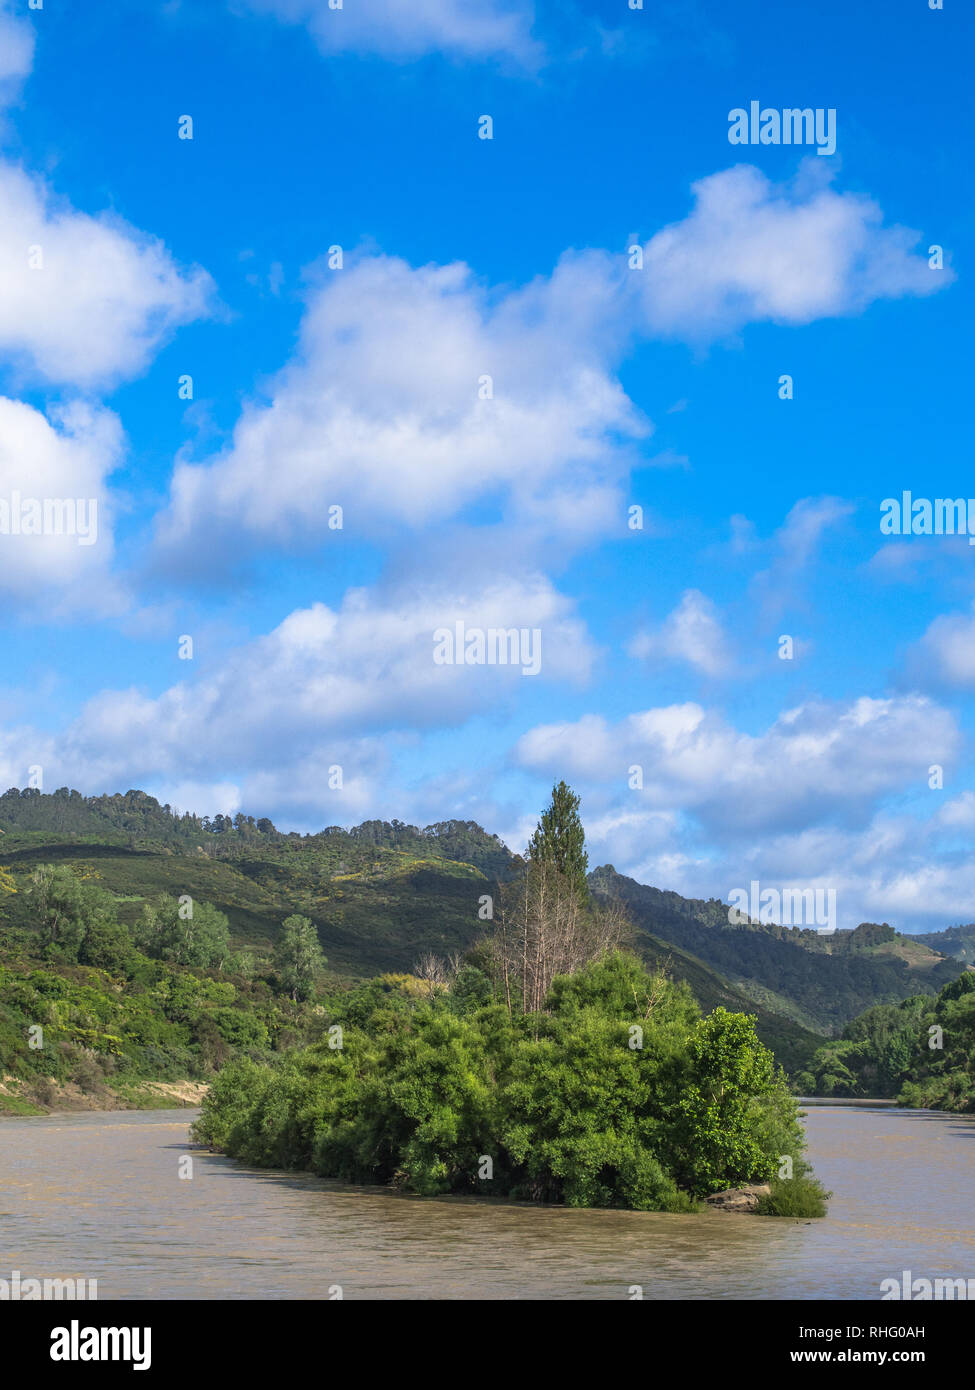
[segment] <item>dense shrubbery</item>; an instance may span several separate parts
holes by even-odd
[[[45,1078],[60,1085],[73,1083],[90,1094],[138,1081],[208,1080],[219,1066],[239,1054],[268,1058],[284,1036],[291,1043],[319,1035],[325,1022],[311,1007],[299,1011],[273,995],[266,984],[207,977],[151,960],[129,948],[127,976],[84,965],[13,969],[0,966],[0,1072],[21,1082],[22,1093],[48,1103],[37,1086]],[[32,1037],[43,1045],[31,1046]]]
[[[372,982],[333,1010],[342,1033],[264,1067],[247,1060],[224,1068],[215,1079],[195,1130],[198,1139],[255,1165],[310,1169],[324,1176],[360,1182],[393,1184],[418,1194],[478,1193],[587,1206],[681,1211],[715,1190],[776,1177],[784,1154],[804,1177],[803,1138],[794,1101],[749,1018],[718,1009],[704,1019],[687,987],[647,973],[635,959],[618,953],[554,981],[542,1012],[520,1016],[485,998],[471,967],[461,973],[450,991],[405,979]],[[821,1191],[806,1178],[807,1190],[821,1203]]]
[[[818,1050],[809,1070],[797,1074],[797,1089],[803,1094],[842,1097],[896,1097],[899,1104],[917,1108],[934,1108],[966,1113],[975,1113],[975,972],[967,972],[943,988],[935,1000],[924,995],[910,998],[897,1005],[875,1005],[846,1026],[842,1038]]]
[[[46,1106],[58,1102],[58,1087],[73,1085],[101,1105],[143,1081],[208,1080],[223,1063],[237,1056],[270,1057],[277,1046],[291,1046],[317,1038],[325,1025],[323,1008],[283,1000],[275,976],[253,979],[253,960],[244,953],[231,954],[227,918],[208,904],[164,894],[145,904],[140,921],[130,930],[116,921],[116,898],[104,890],[91,867],[40,865],[19,883],[7,872],[0,879],[6,905],[17,905],[20,925],[4,925],[0,936],[0,1048],[0,1074],[16,1084],[0,1100],[0,1109],[36,1102]],[[320,952],[311,961],[315,969],[322,964]]]

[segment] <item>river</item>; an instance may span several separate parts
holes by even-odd
[[[247,1167],[189,1146],[187,1129],[197,1111],[112,1112],[0,1120],[0,1276],[98,1279],[98,1298],[329,1298],[339,1286],[344,1298],[626,1299],[638,1285],[647,1299],[879,1299],[881,1279],[903,1276],[975,1278],[975,1120],[936,1113],[819,1105],[806,1112],[809,1153],[817,1174],[834,1193],[828,1218],[812,1221],[710,1213],[695,1216],[532,1207],[485,1199],[421,1199]],[[178,1176],[187,1156],[192,1159],[192,1178]]]

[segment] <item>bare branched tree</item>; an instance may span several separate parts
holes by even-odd
[[[423,953],[415,962],[412,972],[417,978],[425,980],[434,985],[447,985],[451,973],[449,962],[429,951]]]
[[[607,952],[630,943],[633,931],[621,903],[585,903],[571,877],[549,863],[529,864],[517,879],[500,887],[491,953],[496,982],[508,1008],[527,1014],[541,1010],[555,976],[574,972]]]

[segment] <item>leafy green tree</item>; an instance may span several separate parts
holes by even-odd
[[[677,1166],[679,1180],[692,1191],[704,1195],[744,1183],[768,1181],[775,1170],[775,1156],[765,1151],[754,1131],[752,1100],[774,1093],[776,1077],[773,1055],[755,1036],[753,1018],[718,1008],[698,1024],[689,1046],[689,1065],[677,1111],[681,1153]]]
[[[173,964],[198,968],[221,968],[229,953],[230,935],[227,917],[209,904],[162,894],[153,902],[145,905],[138,935],[140,945],[151,956]]]
[[[317,972],[325,966],[325,960],[320,947],[317,931],[311,920],[298,914],[293,914],[283,921],[280,937],[274,949],[274,965],[281,983],[293,1001],[308,998]]]
[[[226,974],[238,974],[248,978],[254,975],[256,962],[253,952],[244,950],[231,953],[226,959],[222,968]]]
[[[491,981],[485,973],[474,965],[464,965],[457,974],[450,987],[450,999],[459,1013],[468,1013],[490,1002],[492,995]]]
[[[42,937],[48,956],[72,962],[77,960],[79,949],[89,929],[97,922],[111,921],[115,912],[111,896],[93,884],[81,881],[66,865],[40,865],[31,873],[27,895],[29,909]]]
[[[78,962],[101,969],[118,976],[127,975],[133,959],[133,946],[129,933],[118,923],[103,917],[94,921],[89,925],[78,951]]]
[[[553,789],[551,802],[543,814],[529,842],[527,855],[533,865],[551,865],[566,878],[584,904],[589,902],[589,891],[587,881],[588,856],[585,850],[585,834],[579,814],[580,798],[561,780]]]

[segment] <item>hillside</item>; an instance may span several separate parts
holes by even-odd
[[[315,921],[332,970],[360,977],[386,970],[409,970],[422,952],[445,954],[465,950],[484,927],[478,920],[478,898],[516,862],[500,841],[471,822],[448,821],[420,829],[397,822],[368,822],[351,830],[331,828],[309,837],[278,832],[270,821],[243,817],[179,817],[142,792],[87,799],[65,789],[52,794],[10,791],[0,798],[0,861],[18,878],[41,863],[89,865],[103,888],[115,895],[119,920],[130,925],[139,918],[144,900],[165,892],[206,901],[228,916],[235,943],[266,957],[285,917],[298,911]],[[8,915],[22,925],[23,902],[12,898]]]
[[[910,994],[934,995],[957,976],[962,962],[932,949],[925,939],[901,935],[885,924],[863,924],[854,930],[827,935],[808,930],[754,922],[730,924],[727,905],[715,900],[689,900],[639,883],[604,865],[589,877],[596,897],[621,900],[639,928],[694,955],[725,978],[746,997],[813,1030],[831,1033],[874,1004],[898,1001]]]
[[[259,963],[268,959],[283,920],[295,911],[313,919],[332,975],[353,979],[413,969],[419,956],[463,954],[484,934],[487,924],[478,917],[479,901],[520,862],[500,842],[472,822],[447,821],[421,829],[396,822],[368,822],[349,831],[334,828],[309,836],[281,834],[269,820],[181,817],[141,792],[87,799],[65,789],[52,794],[11,791],[0,797],[0,859],[21,886],[39,864],[66,865],[84,873],[114,897],[117,920],[131,927],[139,920],[145,902],[165,892],[208,903],[228,917],[234,948],[251,950]],[[760,1034],[789,1070],[806,1063],[823,1038],[769,1003],[746,994],[681,945],[641,932],[636,945],[648,963],[664,965],[676,977],[688,981],[704,1010],[718,1006],[757,1013]],[[5,900],[5,922],[26,934],[31,918],[22,892]]]
[[[975,924],[948,927],[945,931],[921,934],[912,939],[943,955],[957,960],[967,965],[975,965]]]
[[[808,1069],[799,1071],[795,1079],[801,1094],[843,1098],[888,1097],[913,1108],[934,1108],[969,1114],[975,1113],[975,1075],[971,1066],[975,1044],[975,969],[969,967],[934,998],[919,995],[891,1004],[876,1005],[846,1025],[840,1039],[829,1042],[816,1053]]]
[[[352,981],[388,972],[411,972],[422,955],[461,956],[485,933],[488,924],[479,916],[479,905],[520,862],[499,839],[472,822],[451,820],[420,828],[397,822],[372,821],[351,829],[331,827],[311,836],[279,832],[268,818],[183,815],[142,792],[87,798],[65,788],[51,794],[13,789],[0,797],[0,862],[22,887],[38,864],[66,865],[112,896],[114,914],[124,927],[139,922],[145,903],[161,894],[188,895],[227,915],[234,949],[252,952],[259,972],[266,967],[284,919],[297,912],[313,920],[333,978]],[[637,883],[606,866],[589,875],[595,896],[620,898],[638,930],[636,946],[645,959],[688,981],[701,1005],[756,1013],[760,1034],[789,1069],[804,1065],[817,1045],[865,1008],[913,993],[934,993],[957,974],[961,962],[941,955],[920,939],[900,936],[889,928],[862,928],[827,939],[813,932],[755,923],[731,927],[725,903],[689,899]],[[4,900],[5,923],[15,932],[30,933],[28,899],[20,892]]]

